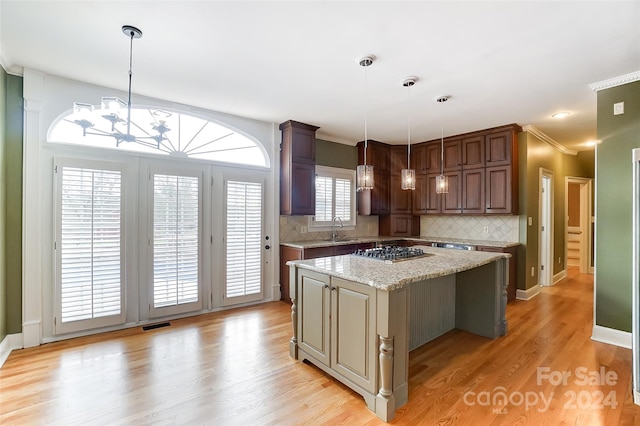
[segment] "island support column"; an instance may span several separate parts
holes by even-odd
[[[297,294],[297,268],[293,266],[289,268],[290,274],[289,287],[290,285],[289,293],[291,300],[292,304],[291,309],[291,317],[293,334],[290,343],[290,356],[295,359],[298,359],[298,339],[297,341],[298,336],[297,303],[298,299]]]
[[[404,288],[396,291],[384,291],[378,290],[377,299],[377,332],[379,339],[379,380],[380,388],[376,398],[375,412],[378,417],[387,422],[394,418],[396,409],[405,404],[408,399],[408,318],[407,312],[408,306],[408,290]]]

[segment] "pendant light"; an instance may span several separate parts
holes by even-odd
[[[448,177],[444,175],[444,151],[443,134],[444,136],[443,127],[443,114],[441,110],[441,174],[436,177],[436,193],[439,194],[448,193]],[[446,96],[441,96],[436,99],[437,102],[442,104],[448,100],[451,96],[445,95]]]
[[[358,62],[360,66],[364,67],[365,73],[365,106],[364,129],[364,149],[363,164],[357,166],[357,191],[371,190],[374,186],[374,180],[373,165],[367,165],[367,150],[368,146],[367,123],[367,68],[372,64],[375,59],[376,58],[372,55],[362,57]]]
[[[418,78],[412,76],[404,79],[402,85],[407,88],[407,137],[408,141],[407,146],[407,168],[401,170],[401,189],[406,190],[415,190],[415,185],[416,181],[415,174],[415,170],[411,168],[410,156],[411,154],[411,137],[410,114],[410,87],[414,85]]]

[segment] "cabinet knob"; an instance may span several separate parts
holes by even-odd
[[[331,291],[335,291],[336,289],[336,287],[331,287]]]
[[[330,285],[326,284],[325,283],[324,288],[329,288],[329,286]]]

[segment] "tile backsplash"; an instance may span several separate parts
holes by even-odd
[[[421,236],[470,239],[477,240],[512,242],[519,242],[519,217],[516,215],[492,216],[468,216],[464,215],[454,216],[439,216],[423,215],[420,222]]]
[[[328,240],[331,236],[331,231],[313,232],[302,233],[300,228],[308,226],[308,216],[280,216],[279,237],[281,242],[314,241]],[[356,220],[356,227],[352,230],[346,230],[338,229],[338,233],[340,237],[358,238],[367,237],[374,237],[378,235],[378,216],[358,216]]]

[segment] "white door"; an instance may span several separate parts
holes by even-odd
[[[259,300],[264,297],[264,273],[263,250],[270,248],[270,242],[264,232],[264,178],[260,177],[234,176],[227,175],[224,179],[223,198],[224,237],[223,262],[224,272],[223,305],[231,305]]]

